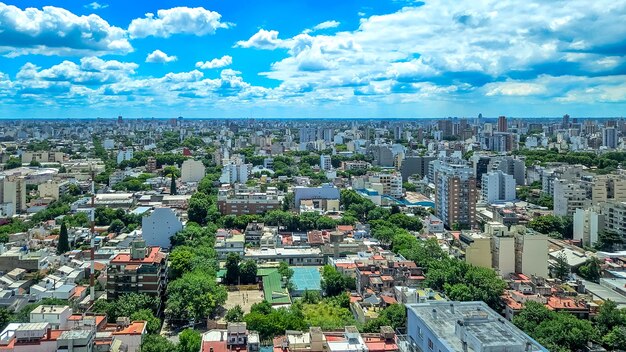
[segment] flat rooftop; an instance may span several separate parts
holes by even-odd
[[[490,308],[483,302],[432,302],[419,304],[406,304],[410,314],[414,314],[438,337],[440,341],[444,341],[452,348],[459,351],[463,350],[462,343],[456,332],[457,324],[462,323],[467,335],[473,337],[467,341],[475,340],[482,345],[482,349],[497,350],[516,350],[525,347],[527,342],[531,344],[531,351],[548,351],[527,335]]]

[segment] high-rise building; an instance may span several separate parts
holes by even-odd
[[[313,142],[317,140],[317,132],[316,128],[312,127],[304,127],[299,129],[299,141],[300,143],[304,143]]]
[[[507,174],[512,175],[515,180],[517,186],[522,186],[526,184],[526,168],[524,160],[516,158],[509,156],[502,156],[491,159],[489,170],[499,170]]]
[[[593,209],[584,210],[579,208],[575,210],[573,218],[573,236],[574,240],[580,240],[584,246],[593,246],[598,240],[598,234],[604,230],[604,216]]]
[[[505,116],[499,116],[498,120],[497,129],[498,132],[506,132],[508,131],[507,120]]]
[[[447,158],[436,163],[434,169],[434,175],[436,215],[443,220],[444,224],[450,228],[456,225],[462,228],[474,227],[476,218],[476,205],[477,197],[476,180],[473,168],[467,165],[464,160]]]
[[[26,181],[24,177],[12,176],[5,176],[0,182],[0,202],[3,206],[3,210],[2,213],[7,216],[12,216],[26,210]]]
[[[502,201],[512,201],[516,199],[515,182],[514,177],[499,170],[496,170],[482,175],[482,197],[484,202],[491,203]]]
[[[610,149],[614,149],[618,147],[618,142],[617,131],[615,127],[607,127],[602,129],[602,145]]]
[[[482,176],[489,171],[489,165],[491,161],[490,157],[482,155],[473,155],[472,159],[474,170],[475,176],[476,174],[477,187],[480,188],[482,187]]]
[[[568,129],[570,126],[570,116],[567,114],[565,114],[562,119],[562,123],[561,127],[564,129]]]
[[[431,161],[435,160],[435,156],[407,156],[402,162],[400,169],[403,181],[407,181],[410,176],[414,175],[418,175],[418,177],[423,178],[428,175],[428,166]]]
[[[320,155],[320,168],[323,170],[328,171],[332,169],[332,163],[331,156],[329,155],[322,155],[324,154]]]
[[[199,182],[205,175],[205,167],[202,162],[197,160],[187,159],[182,163],[181,168],[181,182]]]
[[[587,197],[585,190],[579,181],[562,180],[558,179],[555,180],[553,185],[554,191],[553,201],[554,207],[554,215],[559,216],[572,216],[576,209],[584,209],[591,205],[591,201]]]

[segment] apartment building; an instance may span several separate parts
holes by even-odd
[[[516,182],[513,176],[505,173],[500,170],[492,171],[482,175],[482,200],[490,204],[505,201],[514,201],[516,198]]]
[[[591,206],[591,201],[587,196],[586,190],[579,181],[560,180],[559,179],[554,181],[553,188],[554,186],[554,215],[561,216],[572,216],[576,210],[580,208],[584,209]]]
[[[227,328],[225,329],[216,329],[210,330],[202,334],[202,339],[200,352],[223,352],[227,351],[250,352],[258,352],[260,349],[260,341],[259,334],[253,331],[249,331],[245,322],[239,322],[237,323],[228,323]]]
[[[170,248],[170,237],[183,229],[183,223],[177,214],[173,209],[166,207],[157,207],[151,211],[149,215],[142,217],[142,236],[148,246],[158,246],[162,248]]]
[[[356,352],[360,351],[375,352],[398,352],[399,348],[394,330],[388,326],[381,326],[379,333],[360,333],[355,326],[346,326],[343,331],[324,332],[318,327],[310,327],[308,331],[286,331],[284,335],[274,340],[274,352],[319,352],[323,351],[334,352]]]
[[[220,214],[227,215],[263,214],[269,211],[281,209],[282,199],[284,197],[278,194],[278,190],[274,187],[269,187],[263,192],[258,188],[249,188],[243,185],[237,185],[234,187],[223,187],[218,190],[217,204]]]
[[[381,194],[390,196],[394,198],[402,198],[403,194],[402,189],[402,178],[399,174],[395,173],[387,174],[379,173],[369,177],[369,183],[374,186],[373,189],[378,184],[382,185],[382,190]]]
[[[604,230],[611,233],[621,235],[622,237],[626,236],[626,202],[611,201],[613,202],[606,202],[601,205],[601,211],[604,217]]]
[[[435,302],[412,304],[407,304],[407,336],[399,342],[402,351],[435,351],[446,352],[469,351],[548,352],[548,350],[511,323],[502,318],[499,313],[491,309],[483,302]]]
[[[490,159],[488,169],[494,171],[499,170],[508,175],[512,175],[515,180],[517,186],[521,186],[526,184],[526,171],[525,160],[509,156],[499,156]]]
[[[324,154],[320,155],[320,168],[325,171],[333,170],[331,157],[330,155],[322,155]]]
[[[205,174],[205,167],[202,161],[197,160],[187,159],[182,163],[181,168],[181,179],[180,177],[181,182],[198,182],[204,178]]]
[[[476,180],[473,168],[467,165],[463,160],[446,158],[440,161],[434,165],[433,173],[435,188],[435,211],[438,218],[442,219],[445,225],[450,228],[454,226],[467,227],[471,227],[475,225],[476,217],[476,205],[477,197]]]
[[[247,182],[252,170],[253,165],[249,163],[247,164],[240,161],[230,161],[224,163],[221,175],[219,181],[224,184],[243,183]]]
[[[45,198],[51,198],[57,200],[62,196],[67,194],[69,190],[70,182],[68,181],[48,181],[38,185],[39,196]]]
[[[416,175],[420,178],[426,177],[428,173],[428,166],[430,162],[436,159],[434,156],[407,156],[401,163],[400,171],[403,181],[407,181],[410,176]]]
[[[588,246],[593,246],[598,240],[599,233],[603,232],[605,225],[604,214],[600,213],[600,211],[592,207],[588,209],[576,209],[576,210],[573,216],[573,238],[582,242],[583,245]]]
[[[165,292],[167,276],[167,268],[166,264],[167,254],[161,251],[161,248],[157,246],[147,248],[144,240],[136,240],[131,243],[130,253],[122,253],[118,254],[111,260],[107,273],[107,277],[106,290],[108,299],[115,299],[124,294],[133,293],[140,293],[161,298]]]
[[[12,207],[7,207],[4,209],[13,209],[13,214],[7,214],[8,217],[26,211],[26,181],[24,177],[18,176],[4,176],[0,182],[0,204],[12,204]]]
[[[35,152],[27,151],[22,154],[22,163],[29,164],[34,161],[41,163],[63,163],[65,154],[62,152],[39,151]]]

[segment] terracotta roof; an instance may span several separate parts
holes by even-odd
[[[133,321],[133,322],[123,329],[113,332],[112,335],[140,335],[145,332],[145,330],[147,322],[145,321]]]
[[[159,263],[165,259],[165,255],[160,251],[160,247],[149,247],[149,254],[145,258],[137,259],[131,259],[131,253],[121,253],[114,257],[111,261],[112,264],[152,264]]]
[[[384,302],[388,304],[393,304],[397,303],[397,300],[393,297],[385,295],[382,295],[381,297]]]

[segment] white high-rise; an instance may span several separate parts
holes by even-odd
[[[323,170],[328,171],[332,169],[332,167],[331,156],[327,155],[320,155],[320,168]]]
[[[495,171],[492,171],[482,175],[482,197],[485,202],[490,203],[501,201],[512,201],[516,199],[515,182],[514,177],[499,170]]]

